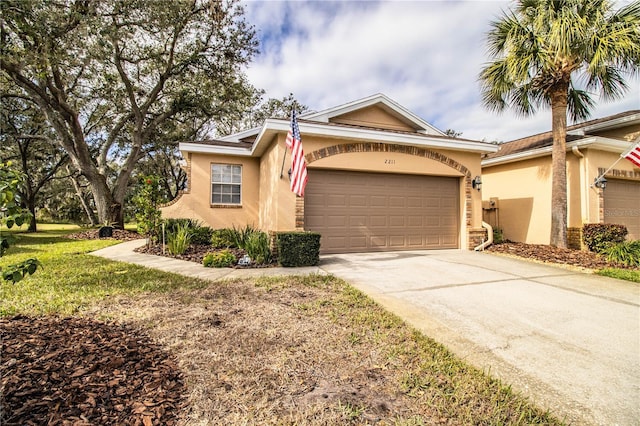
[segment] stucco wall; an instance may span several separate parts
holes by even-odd
[[[338,123],[380,128],[397,130],[414,131],[414,129],[404,122],[390,115],[380,107],[376,106],[373,106],[366,108],[332,118],[330,121],[334,123]]]
[[[543,157],[483,168],[483,199],[487,201],[496,196],[499,204],[497,211],[485,210],[485,216],[492,225],[503,229],[504,238],[511,240],[535,244],[550,244],[551,210],[551,155]],[[619,160],[608,177],[624,178],[626,172],[631,173],[638,170],[628,161],[620,158],[619,154],[592,149],[582,149],[576,152],[567,151],[567,203],[568,227],[580,227],[585,223],[597,223],[602,221],[602,190],[593,186],[594,181],[602,169],[607,169]]]
[[[259,220],[258,212],[259,192],[259,163],[257,159],[246,157],[234,157],[206,154],[192,153],[189,168],[189,192],[184,194],[175,202],[161,209],[163,218],[193,218],[201,221],[213,228],[217,228],[233,226],[243,226],[249,224],[258,226]],[[216,206],[211,204],[211,167],[212,163],[229,164],[239,164],[243,165],[242,182],[242,190],[241,197],[243,203],[239,206]]]
[[[497,219],[492,219],[492,226],[501,228],[505,239],[536,244],[548,244],[550,240],[551,206],[551,164],[548,158],[544,157],[530,160],[485,168],[483,172],[483,199],[498,198]]]

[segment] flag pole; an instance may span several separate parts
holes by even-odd
[[[633,143],[632,141],[631,147],[622,153],[621,153],[619,158],[604,172],[597,177],[594,182],[597,182],[601,180],[608,172],[612,170],[615,165],[622,159],[626,157],[626,156],[630,151],[634,149],[635,145],[640,142],[640,137],[639,135]],[[596,184],[595,183],[591,185],[592,187]]]
[[[281,166],[280,179],[284,178],[283,177],[283,173],[285,162],[287,152],[287,148],[285,144],[285,152],[283,157],[283,161]]]

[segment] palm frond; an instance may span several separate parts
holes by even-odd
[[[569,115],[574,122],[586,120],[590,115],[590,111],[595,105],[593,100],[588,92],[584,90],[577,89],[571,86],[568,91],[567,106]]]

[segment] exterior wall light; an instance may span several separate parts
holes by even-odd
[[[480,176],[476,176],[472,181],[472,186],[473,188],[478,190],[479,192],[481,189],[482,183],[481,178]]]
[[[597,178],[596,178],[594,182],[594,186],[603,190],[605,190],[607,185],[607,179],[602,176]]]

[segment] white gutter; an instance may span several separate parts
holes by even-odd
[[[621,140],[607,138],[596,136],[586,138],[566,143],[567,151],[575,147],[596,148],[611,152],[620,153],[629,147],[629,142]],[[552,145],[540,148],[529,150],[494,158],[482,160],[482,167],[498,165],[550,155],[552,151]]]
[[[475,251],[482,251],[487,247],[493,243],[493,228],[487,223],[483,221],[482,223],[482,227],[486,229],[487,229],[488,240],[486,241],[474,248]]]
[[[368,141],[384,143],[390,143],[436,149],[444,149],[458,151],[485,153],[498,152],[499,146],[484,142],[459,139],[446,139],[422,135],[387,132],[378,130],[334,126],[323,123],[309,123],[299,122],[300,131],[304,139],[304,135],[314,135],[345,140],[351,140]],[[258,156],[262,154],[263,149],[262,145],[271,141],[273,136],[279,133],[288,131],[290,124],[288,120],[276,119],[268,119],[258,134],[254,143],[250,150],[239,148],[214,145],[200,144],[191,142],[179,144],[179,150],[189,152],[250,156]]]

